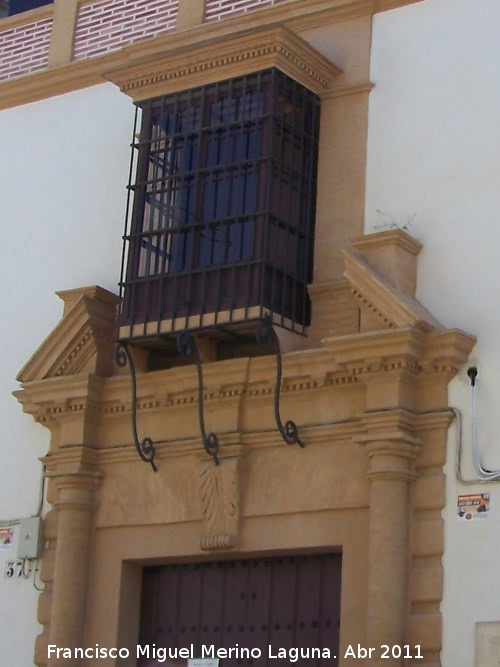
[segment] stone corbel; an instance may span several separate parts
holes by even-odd
[[[200,463],[198,468],[199,476],[199,489],[205,525],[205,534],[200,540],[200,546],[202,550],[209,551],[234,547],[237,543],[240,511],[240,480],[241,458],[237,456],[220,458],[220,464],[216,466],[211,460]]]

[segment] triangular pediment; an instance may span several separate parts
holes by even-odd
[[[416,255],[421,246],[407,235],[402,233],[390,232],[359,239],[343,251],[345,264],[344,276],[350,285],[353,293],[359,301],[362,313],[364,312],[369,323],[365,329],[417,327],[425,331],[443,331],[444,327],[438,321],[414,296],[414,284],[416,280],[416,266],[411,268],[411,261]],[[415,276],[410,275],[414,270]]]
[[[111,375],[113,366],[113,345],[115,330],[115,322],[118,297],[110,292],[97,286],[93,286],[56,293],[65,303],[63,317],[18,374],[17,381],[24,383],[62,376],[72,376],[91,372],[102,376]]]

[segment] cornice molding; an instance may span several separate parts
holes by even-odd
[[[421,432],[438,429],[448,429],[455,419],[455,416],[451,408],[443,408],[442,410],[425,412],[415,414],[415,430]]]
[[[82,485],[85,489],[89,485],[95,484],[93,480],[99,480],[103,474],[96,469],[99,462],[99,454],[98,450],[87,445],[78,444],[76,445],[67,445],[51,452],[41,459],[47,471],[48,478],[57,478],[57,484],[70,486],[76,488]]]
[[[332,0],[296,0],[218,21],[207,23],[185,30],[174,30],[156,37],[136,42],[120,50],[20,77],[0,83],[0,110],[38,101],[105,82],[104,73],[124,66],[142,63],[177,53],[186,52],[202,44],[215,43],[221,45],[228,38],[261,28],[263,24],[269,27],[283,25],[296,32],[304,31],[315,27],[368,15],[423,1],[418,0]],[[13,17],[0,20],[0,32],[41,19],[53,17],[53,7],[51,5]],[[88,4],[89,0],[80,0],[80,5]]]
[[[276,67],[308,88],[319,94],[330,89],[336,76],[340,74],[340,70],[296,35],[283,26],[259,30],[218,43],[195,47],[189,50],[143,64],[118,69],[107,73],[106,78],[118,85],[123,92],[130,95],[136,101],[195,87],[254,72],[272,67]]]
[[[322,95],[322,99],[326,100],[339,98],[348,96],[353,95],[370,93],[376,85],[370,82],[360,84],[347,86],[338,87],[326,92]]]
[[[63,447],[52,451],[41,460],[47,468],[49,477],[57,477],[61,475],[76,475],[81,473],[85,475],[88,468],[100,470],[104,466],[120,463],[134,463],[138,461],[136,447],[132,443],[101,448],[78,445]],[[248,450],[283,449],[283,442],[279,432],[266,430],[247,433],[238,432],[218,434],[220,449],[221,460],[243,456]],[[364,426],[361,418],[327,424],[302,427],[301,432],[307,440],[308,447],[319,446],[345,445],[351,442],[356,446],[355,436],[364,434]],[[194,459],[200,463],[205,462],[213,468],[213,461],[208,458],[201,445],[199,435],[197,437],[164,441],[155,443],[156,456],[154,461],[167,461],[182,458]]]
[[[392,245],[397,246],[407,251],[412,255],[417,256],[423,248],[422,244],[412,236],[400,229],[394,229],[386,231],[362,235],[351,240],[351,246],[356,250],[360,251],[367,250],[371,248],[385,248]]]
[[[425,331],[442,331],[443,327],[416,299],[399,291],[386,279],[371,266],[363,257],[353,250],[345,248],[343,252],[345,263],[344,275],[352,286],[354,295],[359,299],[389,327],[417,326]]]
[[[75,375],[90,370],[99,375],[109,375],[112,371],[112,355],[109,350],[113,345],[116,308],[118,301],[117,296],[97,286],[74,290],[70,290],[57,294],[66,302],[65,311],[61,320],[18,374],[17,379],[22,384],[67,375]],[[89,365],[94,357],[96,362]]]
[[[388,365],[388,371],[392,360],[409,359],[418,360],[422,355],[425,342],[425,333],[417,328],[403,327],[364,333],[352,334],[323,339],[322,343],[330,350],[334,358],[341,367],[357,368],[369,370],[374,367],[377,371]]]
[[[422,370],[424,374],[431,378],[437,373],[441,373],[453,377],[467,360],[477,340],[475,337],[458,329],[451,329],[442,332],[438,332],[429,336],[424,356],[421,361]]]
[[[319,397],[333,387],[354,386],[366,376],[397,373],[424,379],[428,376],[436,382],[436,374],[443,374],[443,382],[449,380],[466,360],[475,342],[475,338],[458,330],[452,330],[437,334],[427,334],[418,328],[407,327],[331,338],[322,341],[326,348],[284,355],[283,396],[298,397],[314,392]],[[89,411],[104,418],[120,419],[128,415],[131,409],[130,379],[127,375],[104,378],[93,375],[55,377],[24,383],[23,389],[14,393],[25,411],[47,426],[73,418],[79,412],[83,415]],[[249,401],[265,402],[273,391],[275,367],[273,358],[259,357],[252,359],[245,358],[205,364],[205,387],[204,396],[206,403],[223,409]],[[137,410],[144,414],[166,410],[177,416],[195,408],[197,403],[197,377],[192,367],[187,366],[137,375]]]

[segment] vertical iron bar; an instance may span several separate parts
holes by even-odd
[[[190,331],[183,330],[177,335],[177,347],[180,354],[186,358],[193,357],[198,370],[198,411],[200,430],[204,447],[207,454],[213,458],[216,465],[219,465],[219,460],[217,455],[219,446],[217,437],[212,431],[207,435],[205,428],[204,413],[204,394],[202,368],[202,363],[196,343]]]
[[[291,420],[286,421],[283,426],[280,414],[280,399],[282,372],[281,352],[278,338],[270,320],[264,320],[259,325],[256,331],[256,340],[258,345],[264,348],[274,347],[277,365],[277,372],[274,399],[275,397],[274,405],[275,419],[279,430],[282,437],[287,444],[299,444],[303,449],[304,445],[298,435],[298,430],[296,424]]]
[[[131,214],[132,180],[134,169],[137,160],[136,155],[136,136],[139,119],[139,108],[136,104],[135,111],[133,132],[131,144],[131,154],[129,170],[129,176],[127,192],[127,197],[125,217],[125,225],[123,237],[124,244],[122,250],[120,274],[120,289],[119,293],[120,301],[119,312],[121,321],[125,320],[129,322],[129,334],[131,334],[132,326],[129,313],[132,312],[130,305],[130,294],[129,281],[127,273],[127,259],[130,253],[130,235],[132,223]],[[125,301],[125,297],[128,290],[127,301]]]
[[[123,342],[119,342],[116,351],[116,362],[118,366],[123,367],[128,363],[130,367],[132,386],[132,404],[131,409],[132,429],[135,446],[140,458],[145,462],[150,463],[154,471],[157,472],[157,467],[154,461],[155,453],[154,445],[152,439],[148,437],[139,442],[137,427],[137,388],[135,366],[127,345]]]

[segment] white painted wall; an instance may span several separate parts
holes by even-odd
[[[375,16],[372,47],[371,78],[375,86],[370,99],[366,210],[366,231],[372,231],[391,216],[402,226],[414,215],[408,231],[425,245],[419,260],[418,298],[445,326],[461,328],[479,337],[470,362],[479,368],[477,395],[479,440],[484,451],[484,460],[488,467],[500,470],[500,420],[499,397],[500,363],[500,313],[498,293],[500,282],[500,139],[499,120],[500,98],[500,3],[496,0],[430,0]],[[457,482],[454,474],[455,444],[452,426],[446,468],[447,498],[445,511],[445,583],[443,604],[444,630],[443,667],[471,667],[474,663],[475,622],[500,621],[500,482],[467,486]],[[456,522],[457,494],[477,491],[491,492],[491,512],[488,520],[477,524]],[[470,454],[470,392],[465,368],[450,386],[450,402],[464,413],[464,449]],[[386,216],[377,215],[377,209],[386,212]]]
[[[498,288],[500,273],[497,250],[500,245],[500,134],[497,123],[500,106],[500,3],[496,0],[430,0],[374,17],[371,80],[376,84],[370,100],[366,211],[366,231],[384,222],[377,208],[403,224],[414,215],[409,231],[425,245],[420,258],[418,298],[445,325],[470,331],[479,338],[471,362],[478,365],[478,427],[486,464],[500,469],[500,446],[495,436],[500,430],[497,389],[500,372]],[[10,392],[16,388],[15,375],[59,319],[63,306],[53,292],[95,283],[114,291],[118,282],[133,113],[131,101],[108,84],[0,113],[0,213],[2,224],[0,251],[2,332],[3,354],[0,358],[0,422],[2,426],[0,520],[30,515],[37,510],[41,468],[36,459],[47,451],[48,433],[23,413]],[[467,487],[456,482],[454,474],[454,441],[451,429],[448,460],[446,519],[443,667],[470,667],[474,662],[474,623],[500,621],[500,483]],[[5,665],[32,665],[33,639],[39,631],[36,621],[36,594],[32,579],[13,581],[3,579],[4,563],[16,550],[0,553],[0,637]],[[478,525],[456,523],[456,494],[477,489],[491,491],[490,519]],[[466,430],[470,422],[468,385],[464,370],[450,387],[451,402],[463,411]],[[468,433],[464,445],[470,450]]]
[[[100,86],[9,110],[0,113],[0,217],[2,230],[0,251],[2,334],[2,354],[0,358],[0,423],[2,427],[0,505],[0,521],[29,516],[37,511],[42,468],[37,458],[46,454],[50,433],[27,416],[10,393],[18,388],[14,377],[62,316],[62,304],[54,292],[95,283],[116,292],[119,276],[127,184],[134,111],[132,102],[110,83]],[[40,630],[36,622],[37,595],[32,576],[25,580],[8,580],[4,578],[5,563],[17,554],[15,542],[10,551],[0,551],[0,644],[2,648],[2,665],[33,665],[33,640]]]

